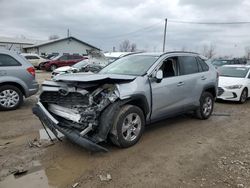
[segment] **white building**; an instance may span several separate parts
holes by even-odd
[[[41,44],[41,41],[36,40],[32,40],[24,38],[14,38],[4,37],[0,37],[0,48],[4,48],[4,49],[16,51],[20,53],[24,52],[24,48],[27,47],[34,45],[40,42]]]
[[[95,50],[100,51],[100,49],[87,43],[80,40],[74,37],[70,36],[71,37],[62,38],[34,45],[30,46],[24,47],[25,52],[30,53],[35,53],[39,55],[52,54],[65,54],[63,53],[76,54],[85,55],[87,54],[87,50]]]

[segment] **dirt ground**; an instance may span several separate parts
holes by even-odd
[[[215,106],[214,115],[208,120],[204,121],[198,120],[188,115],[180,116],[166,120],[160,122],[147,127],[143,136],[139,143],[133,147],[126,149],[119,149],[108,143],[103,144],[109,149],[109,153],[91,153],[75,145],[64,139],[63,142],[57,142],[53,145],[43,145],[38,147],[30,145],[35,138],[39,139],[38,130],[42,128],[41,124],[36,117],[32,114],[31,109],[36,101],[36,95],[25,100],[23,107],[15,111],[5,112],[0,112],[0,188],[27,187],[71,187],[75,184],[76,187],[239,187],[250,187],[250,101],[242,105],[235,103],[221,102],[217,102]],[[37,78],[40,83],[51,75],[47,73],[37,73]],[[14,177],[12,174],[18,170],[29,170],[20,177]],[[99,175],[107,176],[110,173],[112,179],[108,181],[101,181]]]

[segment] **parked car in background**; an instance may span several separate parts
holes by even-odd
[[[71,54],[63,54],[65,55],[60,55],[51,59],[50,61],[47,61],[41,64],[40,67],[42,69],[49,71],[53,71],[59,67],[67,66],[71,66],[84,59],[86,59],[87,58],[77,54],[69,55]]]
[[[109,62],[112,62],[118,59],[127,55],[135,54],[137,53],[141,53],[139,52],[108,52],[103,54],[105,55],[105,56]]]
[[[95,73],[99,72],[102,68],[109,64],[109,62],[102,52],[91,50],[93,51],[87,51],[88,53],[87,59],[85,59],[77,63],[72,66],[66,66],[55,69],[52,73],[52,79],[55,75],[62,74],[70,73],[85,72],[90,72]]]
[[[14,52],[5,50],[0,50],[0,110],[12,110],[16,109],[21,105],[23,101],[23,97],[29,97],[37,93],[39,87],[37,82],[35,78],[35,70],[33,66],[26,59],[20,55]]]
[[[218,74],[214,67],[208,64],[197,53],[177,52],[170,52],[166,53],[143,53],[126,56],[115,61],[104,68],[98,74],[88,74],[82,73],[58,75],[51,81],[45,81],[42,86],[42,91],[37,104],[33,109],[33,113],[57,136],[57,129],[68,138],[81,146],[93,151],[107,151],[107,149],[98,144],[104,141],[109,137],[114,144],[122,148],[130,147],[138,142],[142,135],[145,125],[169,117],[189,111],[193,111],[199,119],[208,119],[212,114],[214,105],[214,101],[217,95]]]
[[[224,59],[216,59],[211,62],[213,66],[214,65],[216,68],[226,65],[232,65],[241,64],[245,64],[247,63],[246,60],[239,58],[235,58],[233,59],[228,60]]]
[[[238,101],[241,103],[245,103],[248,97],[250,97],[250,65],[226,65],[224,66],[219,68],[219,75],[220,73],[219,79],[218,96],[217,98],[219,99],[233,101]]]
[[[97,73],[105,66],[99,65],[101,64],[90,63],[88,58],[77,63],[72,66],[66,66],[55,69],[52,73],[52,78],[57,75],[72,73],[85,72]]]
[[[21,53],[21,55],[27,59],[35,68],[39,68],[39,65],[42,63],[47,61],[47,59],[45,59],[36,54],[28,53]]]

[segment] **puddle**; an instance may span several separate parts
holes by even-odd
[[[18,188],[22,187],[29,188],[53,188],[53,186],[50,186],[48,182],[48,179],[46,175],[44,170],[40,170],[29,174],[27,174],[18,178],[15,178],[14,175],[9,176],[2,181],[0,183],[0,188]]]
[[[7,177],[2,181],[0,181],[0,188],[22,188],[54,188],[53,186],[49,185],[49,182],[44,169],[42,169],[42,167],[39,162],[36,162],[37,164],[26,173],[23,175],[16,177],[13,175],[11,175]]]

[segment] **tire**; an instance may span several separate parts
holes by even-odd
[[[196,117],[199,119],[203,120],[208,119],[211,115],[213,111],[214,105],[214,98],[212,94],[208,92],[203,92],[200,98],[200,104],[199,108],[196,111]]]
[[[245,103],[248,97],[246,96],[248,96],[248,92],[246,88],[244,88],[241,94],[239,102],[241,104]]]
[[[58,68],[57,67],[56,65],[51,65],[50,68],[51,71],[53,71]]]
[[[115,145],[122,148],[126,148],[134,145],[138,142],[141,137],[144,130],[145,124],[145,119],[144,115],[142,111],[139,107],[132,105],[126,105],[122,106],[117,116],[115,117],[113,127],[113,131],[117,134],[115,135],[111,134],[110,137],[111,142]]]
[[[4,110],[5,111],[10,110],[14,110],[18,108],[23,102],[23,95],[19,88],[15,87],[17,86],[9,85],[3,85],[5,86],[0,86],[0,110]]]
[[[42,66],[41,63],[40,63],[37,68],[37,70],[42,70]]]

